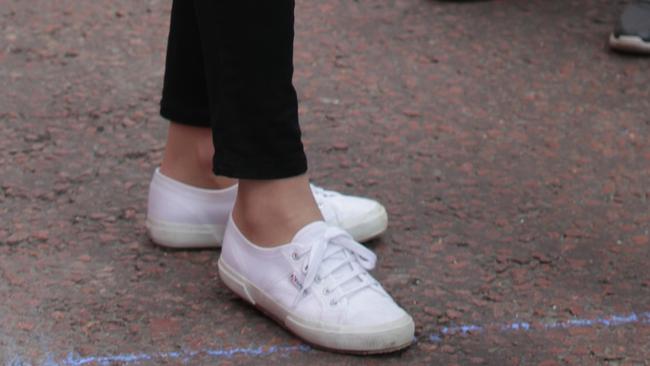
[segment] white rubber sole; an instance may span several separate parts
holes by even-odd
[[[154,243],[165,247],[183,249],[198,248],[213,248],[220,247],[222,242],[225,230],[225,225],[205,225],[183,224],[160,221],[149,218],[146,219],[146,227],[150,237]]]
[[[393,352],[408,347],[413,341],[414,323],[411,317],[407,315],[400,319],[380,326],[368,327],[349,327],[319,323],[292,315],[290,311],[274,301],[270,296],[252,284],[229,266],[220,258],[218,262],[219,275],[225,285],[242,298],[259,309],[295,335],[317,347],[339,352],[361,354],[373,354]]]
[[[641,38],[637,36],[618,36],[618,37],[611,33],[609,41],[609,44],[611,48],[622,51],[639,53],[650,54],[650,42],[646,42]]]
[[[346,226],[342,227],[345,230],[358,242],[364,242],[377,237],[386,231],[388,224],[388,216],[384,207],[378,204],[377,208],[368,214],[361,218],[361,220],[355,223],[351,223]]]

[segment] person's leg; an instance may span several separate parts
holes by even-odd
[[[167,140],[160,168],[160,172],[166,176],[181,182],[195,187],[209,189],[221,189],[229,187],[237,183],[235,179],[214,175],[212,171],[212,161],[214,154],[211,129],[207,127],[199,127],[186,124],[171,122],[169,126]]]
[[[241,180],[239,187],[236,203],[232,213],[234,221],[245,236],[253,242],[261,246],[273,246],[290,242],[293,237],[301,228],[314,221],[322,220],[322,215],[315,202],[306,175],[299,176],[282,179],[264,180]]]
[[[233,212],[234,219],[244,234],[259,244],[276,245],[288,242],[298,230],[310,222],[321,220],[322,216],[314,199],[306,173],[307,166],[298,123],[298,107],[297,96],[292,83],[293,65],[293,1],[262,3],[255,1],[224,2],[204,0],[195,2],[206,64],[206,73],[212,116],[215,153],[214,174],[240,178],[237,199]]]
[[[160,112],[161,116],[170,121],[167,140],[160,168],[155,170],[149,186],[146,227],[152,241],[162,246],[177,248],[193,248],[216,247],[221,241],[236,194],[236,187],[225,188],[234,184],[236,180],[215,176],[212,172],[213,146],[202,50],[193,2],[181,0],[173,2],[168,43],[164,82]]]
[[[234,180],[215,176],[212,172],[212,160],[214,153],[207,94],[199,30],[196,23],[194,6],[191,1],[175,1],[173,5],[167,49],[166,68],[160,112],[162,116],[170,121],[167,140],[160,172],[170,178],[195,187],[219,189],[235,184]]]
[[[150,184],[147,219],[148,233],[154,243],[163,246],[177,248],[207,248],[220,246],[227,219],[234,204],[237,188],[223,189],[236,183],[236,180],[214,175],[212,170],[214,150],[210,120],[211,113],[218,114],[218,98],[214,98],[211,109],[204,69],[205,56],[202,47],[196,11],[193,1],[174,1],[172,10],[161,112],[161,116],[170,121],[168,137],[161,166],[154,173]],[[311,191],[326,222],[345,229],[357,240],[366,241],[378,236],[387,229],[387,212],[379,202],[366,198],[344,195],[311,185]],[[264,187],[245,189],[258,198],[246,200],[249,204],[269,197],[266,183]],[[249,219],[241,225],[250,228],[264,226],[256,224],[256,211],[238,220]],[[212,95],[220,96],[218,71],[213,71]],[[271,141],[299,136],[297,125],[287,134],[270,137]],[[274,163],[262,168],[273,176],[281,173]],[[254,143],[251,150],[266,155],[264,148],[255,148],[259,143]],[[283,102],[271,95],[267,98],[280,107]],[[247,204],[241,204],[238,213],[251,211]],[[296,96],[291,86],[285,95]],[[297,155],[302,156],[301,146],[296,144]],[[299,210],[291,214],[293,218],[301,216]],[[274,229],[281,229],[282,225],[268,224]],[[276,185],[272,185],[273,194],[278,194]],[[277,220],[289,224],[295,220]],[[215,57],[217,51],[213,48],[211,57]],[[256,182],[243,183],[254,187]],[[295,114],[295,110],[287,109],[290,114]],[[246,166],[247,162],[241,162],[239,166]],[[272,216],[278,218],[282,215],[277,214]],[[217,36],[208,34],[207,38]]]
[[[246,300],[262,308],[294,333],[316,345],[341,351],[368,353],[388,352],[406,347],[412,342],[414,330],[413,319],[396,304],[367,271],[374,267],[376,257],[372,252],[358,243],[347,232],[324,223],[306,175],[307,166],[298,124],[297,99],[292,83],[293,63],[293,0],[256,1],[252,0],[225,1],[195,0],[203,48],[215,143],[214,173],[240,179],[235,206],[226,228],[219,263],[219,274],[225,285]]]

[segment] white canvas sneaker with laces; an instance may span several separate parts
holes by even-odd
[[[291,243],[271,248],[259,247],[246,239],[230,218],[226,230],[218,266],[221,279],[235,293],[264,312],[294,334],[313,345],[334,351],[366,354],[391,352],[407,347],[412,343],[414,335],[414,321],[390,296],[368,272],[374,267],[376,260],[374,253],[355,241],[347,232],[321,221],[308,224],[296,234]]]
[[[237,192],[237,186],[220,190],[202,189],[185,184],[164,175],[156,168],[150,184],[146,225],[150,237],[158,245],[175,248],[202,248],[217,247],[221,244],[229,214],[234,204]],[[346,230],[358,241],[367,241],[383,233],[387,227],[387,214],[385,208],[376,201],[359,197],[345,195],[312,185],[312,192],[326,222]]]

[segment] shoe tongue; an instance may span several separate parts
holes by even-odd
[[[307,243],[311,242],[315,238],[322,237],[329,226],[323,221],[315,221],[305,226],[296,233],[292,241],[300,243]]]

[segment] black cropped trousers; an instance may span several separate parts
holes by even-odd
[[[257,0],[173,0],[160,115],[172,122],[194,126],[211,128],[215,150],[213,168],[214,174],[243,179],[275,179],[295,176],[305,173],[307,166],[298,120],[298,105],[296,92],[292,83],[293,69],[294,0],[261,1]]]

